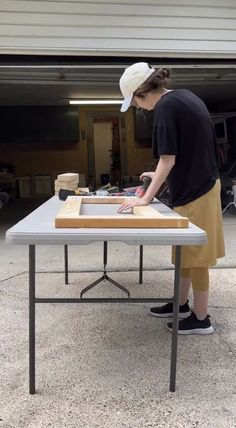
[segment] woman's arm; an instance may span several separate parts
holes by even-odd
[[[144,196],[131,201],[127,201],[126,203],[122,204],[118,210],[119,213],[125,210],[129,209],[134,206],[140,206],[148,205],[156,194],[161,186],[168,176],[171,170],[175,164],[175,155],[164,155],[160,157],[158,164],[154,173],[144,173],[140,176],[141,180],[144,176],[148,176],[153,179],[147,190]]]
[[[175,155],[165,155],[161,156],[157,166],[151,183],[142,199],[147,203],[145,204],[149,204],[150,202],[156,194],[161,186],[168,176],[172,168],[174,167],[175,163]],[[141,177],[145,174],[142,174],[141,176]]]

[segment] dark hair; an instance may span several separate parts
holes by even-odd
[[[140,98],[144,98],[149,92],[157,90],[167,85],[168,85],[170,78],[170,70],[166,68],[160,68],[151,74],[151,75],[143,84],[138,87],[134,93],[134,95]]]

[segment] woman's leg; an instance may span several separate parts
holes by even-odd
[[[207,291],[203,292],[205,291],[199,292],[195,291],[193,292],[194,298],[194,303],[193,310],[196,316],[199,320],[204,320],[208,313],[208,304],[209,292]]]
[[[181,269],[180,276],[180,313],[179,315],[181,319],[183,318],[187,318],[190,314],[190,309],[188,303],[187,305],[189,291],[191,284],[191,269]],[[162,318],[169,317],[173,316],[173,303],[168,303],[162,306],[154,307],[150,308],[150,311],[151,315]]]
[[[192,286],[193,286],[194,301],[193,312],[187,317],[179,321],[178,334],[202,334],[206,335],[213,333],[214,331],[207,313],[208,300],[209,288],[209,273],[208,268],[192,268],[191,271]],[[173,322],[167,323],[167,328],[172,331]],[[187,283],[184,288],[187,289]]]
[[[181,269],[180,288],[180,305],[184,305],[187,302],[191,284],[191,269]]]
[[[207,316],[208,308],[209,286],[209,269],[204,267],[205,268],[193,268],[191,271],[193,291],[194,301],[193,310],[196,316],[199,320],[203,320]]]

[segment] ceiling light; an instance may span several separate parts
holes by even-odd
[[[122,104],[123,101],[121,100],[116,99],[116,100],[109,99],[105,99],[93,100],[90,99],[86,100],[69,100],[70,105],[71,104],[82,105],[118,105]]]

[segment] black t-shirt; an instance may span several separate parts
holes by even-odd
[[[179,89],[166,93],[156,104],[154,108],[153,121],[153,154],[156,159],[163,155],[176,155],[176,160],[175,164],[166,180],[169,188],[172,206],[179,206],[184,205],[198,198],[209,191],[214,185],[219,175],[217,165],[216,156],[216,143],[214,130],[209,113],[203,101],[189,90]]]

